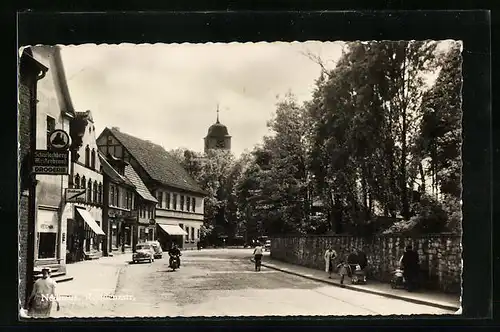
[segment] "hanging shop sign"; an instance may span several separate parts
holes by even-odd
[[[85,203],[86,201],[86,189],[84,188],[67,188],[66,191],[66,202],[71,203]]]
[[[36,150],[34,154],[33,163],[33,173],[37,174],[60,175],[69,175],[69,152],[67,151],[57,152],[59,151],[40,150]]]
[[[49,149],[55,151],[65,151],[69,149],[71,142],[69,134],[63,130],[57,129],[56,129],[49,134],[48,145],[49,143]]]

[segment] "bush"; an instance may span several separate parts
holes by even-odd
[[[447,226],[448,219],[448,215],[443,206],[440,202],[433,198],[427,195],[423,195],[415,208],[416,215],[412,218],[416,224],[415,229],[422,233],[422,234],[437,233],[448,231]]]

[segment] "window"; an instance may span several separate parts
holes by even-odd
[[[50,116],[47,116],[46,120],[47,134],[47,146],[49,146],[49,137],[52,131],[53,132],[56,128],[56,123],[54,118]]]
[[[172,209],[175,210],[177,209],[177,194],[173,194],[172,201],[173,199],[173,205]]]
[[[92,202],[92,180],[90,179],[88,180],[87,197],[87,202],[90,203]]]
[[[93,201],[94,203],[98,203],[98,185],[97,181],[94,181],[93,190]]]
[[[39,232],[38,235],[38,258],[42,259],[47,258],[55,258],[56,256],[56,247],[57,233],[53,233]]]
[[[170,194],[171,193],[167,192],[165,194],[166,204],[165,202],[165,207],[168,209],[170,209]]]
[[[196,202],[196,198],[193,197],[191,201],[192,207],[192,212],[195,212]]]
[[[95,149],[92,149],[91,158],[91,168],[95,170],[96,166],[96,153]]]
[[[80,177],[78,173],[75,177],[74,183],[74,187],[78,189],[79,187],[80,189]]]
[[[197,229],[197,239],[200,239],[200,229]]]
[[[194,227],[191,227],[191,240],[194,240]]]
[[[158,205],[160,209],[161,208],[163,207],[163,194],[160,190],[157,194]]]
[[[85,176],[82,176],[81,181],[81,188],[84,189],[86,188],[86,181]]]
[[[184,210],[184,197],[182,194],[180,197],[180,210]]]
[[[119,206],[120,198],[120,192],[119,187],[115,187],[115,199],[114,206],[119,207],[120,205]]]
[[[190,197],[187,197],[186,200],[186,209],[184,210],[189,211],[190,209],[190,204],[191,206]]]
[[[88,167],[90,166],[90,149],[88,144],[85,149],[85,166]]]
[[[99,183],[98,190],[98,203],[101,204],[103,203],[102,196],[103,192],[102,191],[102,183]]]
[[[115,200],[114,199],[115,195],[114,186],[112,185],[110,185],[109,196],[109,205],[114,205]]]
[[[129,193],[130,192],[126,191],[125,196],[125,208],[128,209],[129,209]]]

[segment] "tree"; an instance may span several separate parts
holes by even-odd
[[[377,208],[381,208],[383,214],[395,217],[400,214],[407,220],[411,217],[411,201],[412,175],[410,171],[412,163],[411,143],[418,132],[419,107],[426,88],[424,75],[436,68],[434,61],[436,42],[386,42],[350,43],[337,65],[327,78],[317,81],[317,89],[308,107],[312,117],[316,119],[312,141],[312,168],[323,196],[336,221],[332,223],[338,232],[345,220],[354,225],[369,221]]]

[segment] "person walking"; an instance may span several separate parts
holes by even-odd
[[[337,266],[338,272],[340,276],[341,279],[340,280],[341,287],[345,287],[344,282],[345,276],[348,275],[349,268],[349,264],[344,260],[342,260]]]
[[[324,255],[325,265],[325,272],[329,273],[328,274],[328,278],[332,279],[331,278],[332,272],[333,272],[334,264],[334,259],[336,258],[337,254],[330,245],[328,245]]]
[[[407,289],[409,292],[413,291],[416,287],[417,278],[419,273],[419,257],[417,252],[413,250],[412,246],[408,245],[405,249],[405,253],[401,259],[401,265],[403,269],[404,278],[405,278]]]
[[[56,287],[56,282],[50,278],[50,268],[44,267],[42,270],[42,277],[34,283],[33,290],[30,296],[28,304],[28,315],[31,317],[41,318],[42,317],[49,317],[51,312],[53,302],[56,302],[58,312],[60,310],[60,306],[57,300],[55,289]]]

